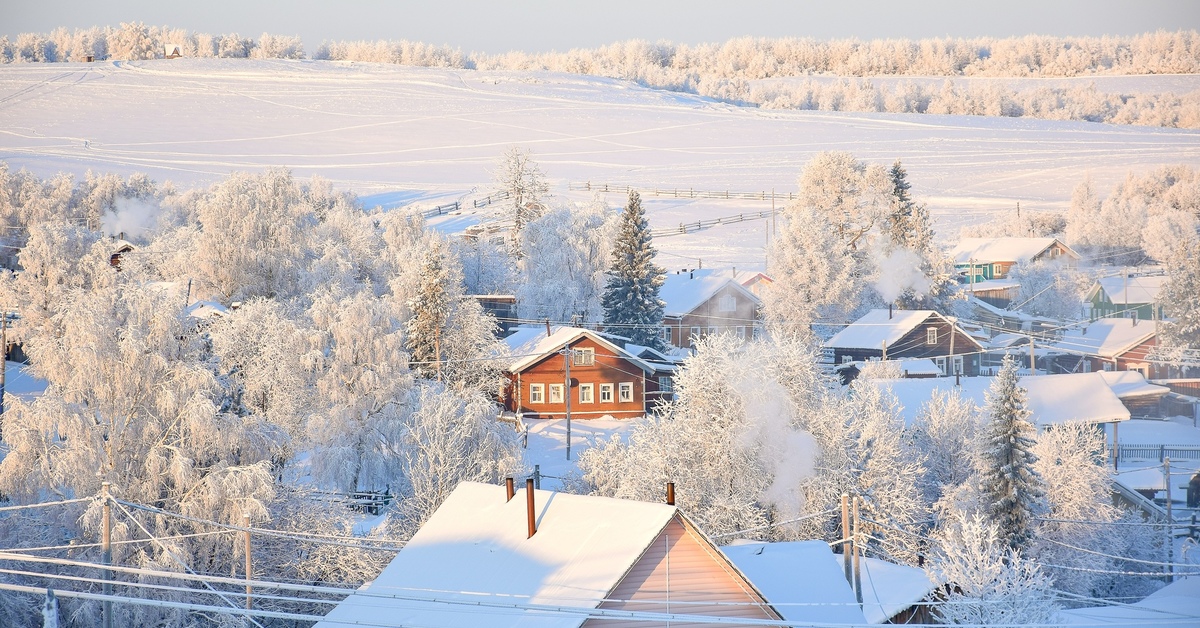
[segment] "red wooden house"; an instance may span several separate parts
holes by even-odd
[[[523,327],[506,339],[513,358],[506,369],[507,382],[501,401],[506,411],[519,412],[534,418],[565,418],[569,398],[571,418],[586,419],[607,416],[623,419],[643,416],[670,394],[672,370],[637,356],[600,334],[582,328],[562,327],[548,330],[542,327]],[[569,391],[567,385],[568,368],[570,380]]]

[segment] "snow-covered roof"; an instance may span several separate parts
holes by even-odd
[[[932,359],[926,358],[914,359],[875,361],[871,363],[885,365],[895,365],[901,373],[905,373],[909,376],[926,375],[931,375],[935,376],[943,374],[941,370]],[[854,361],[849,363],[836,365],[836,369],[841,369],[851,365],[861,368],[867,362],[861,361]]]
[[[999,238],[963,238],[950,252],[950,256],[958,263],[1022,262],[1030,260],[1049,248],[1058,240],[1051,237],[1039,238],[1001,237]],[[1079,257],[1073,250],[1063,245],[1070,256]]]
[[[1010,290],[1020,288],[1020,282],[1007,279],[993,279],[991,280],[976,281],[972,283],[966,284],[968,290],[972,290],[976,292],[983,292],[997,290]]]
[[[1074,422],[1103,423],[1129,420],[1131,414],[1099,373],[1078,373],[1022,377],[1019,384],[1027,390],[1027,407],[1031,412],[1031,421],[1040,426]],[[914,422],[922,406],[932,398],[934,392],[949,392],[956,389],[955,380],[950,378],[871,380],[872,384],[891,390],[901,404],[901,414],[908,425]],[[962,396],[980,407],[985,407],[985,393],[994,381],[993,377],[964,377],[957,388]]]
[[[1009,348],[1014,346],[1027,345],[1029,342],[1029,336],[1020,334],[1010,333],[1002,333],[992,337],[988,343],[990,348],[997,349]]]
[[[665,302],[664,315],[670,317],[680,317],[686,315],[711,298],[720,290],[728,285],[733,286],[747,298],[757,302],[758,298],[737,281],[737,274],[730,270],[720,269],[699,269],[688,273],[668,274],[658,296]]]
[[[185,316],[198,319],[210,319],[216,317],[223,316],[228,314],[228,308],[218,302],[207,300],[199,300],[188,306],[184,311]]]
[[[576,627],[586,619],[584,614],[528,611],[513,606],[550,605],[590,609],[597,607],[677,513],[676,507],[663,504],[535,490],[538,532],[528,538],[525,489],[506,502],[505,487],[466,482],[460,484],[375,580],[340,603],[316,626],[326,628],[348,625],[397,625],[431,627]]]
[[[656,370],[655,366],[629,352],[605,338],[602,334],[585,329],[565,326],[551,327],[551,334],[547,336],[545,326],[523,326],[517,328],[515,332],[504,339],[510,350],[513,360],[506,369],[513,373],[521,371],[539,362],[547,356],[560,350],[566,345],[574,342],[583,337],[587,337],[612,353],[631,362],[643,370],[651,373]]]
[[[1157,321],[1139,321],[1123,318],[1104,318],[1088,323],[1084,327],[1069,330],[1050,347],[1067,353],[1098,356],[1104,358],[1115,358],[1151,338],[1157,331]]]
[[[1117,304],[1127,303],[1133,305],[1152,303],[1157,302],[1159,293],[1168,278],[1163,275],[1156,275],[1152,276],[1133,276],[1127,278],[1123,276],[1099,278],[1088,297],[1094,296],[1098,289],[1102,289],[1112,303]]]
[[[1097,607],[1081,608],[1060,611],[1060,618],[1068,626],[1081,624],[1091,626],[1138,626],[1142,628],[1162,628],[1189,625],[1200,625],[1200,578],[1194,577],[1181,578],[1133,604],[1115,604]]]
[[[933,310],[903,310],[873,309],[827,340],[823,346],[827,348],[860,349],[880,349],[882,344],[886,342],[889,347],[933,316],[945,322],[946,319]],[[972,337],[969,342],[979,345]],[[971,337],[960,329],[963,336]]]
[[[1122,399],[1146,396],[1163,396],[1171,391],[1168,387],[1152,384],[1138,371],[1106,371],[1098,373],[1106,382],[1117,397]]]
[[[855,596],[844,576],[844,572],[827,543],[819,540],[771,543],[751,541],[738,541],[720,548],[732,563],[749,579],[785,620],[795,622],[865,624],[864,612],[858,608]]]
[[[864,603],[860,611],[851,587],[845,578],[842,565],[824,541],[769,542],[741,541],[721,548],[730,559],[753,583],[775,609],[788,621],[818,623],[879,624],[927,597],[935,587],[923,569],[899,565],[872,558],[863,558],[860,569]]]

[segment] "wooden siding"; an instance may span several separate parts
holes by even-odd
[[[610,593],[598,608],[632,611],[707,615],[758,620],[776,620],[781,619],[753,587],[729,562],[719,551],[676,515]],[[584,622],[583,628],[631,628],[664,627],[667,623],[593,618]],[[670,622],[671,628],[700,628],[711,624]],[[742,624],[720,624],[725,626]]]
[[[670,332],[669,342],[676,347],[689,348],[693,346],[691,339],[693,326],[699,328],[701,338],[715,333],[737,333],[739,327],[743,328],[743,332],[747,341],[753,337],[755,327],[761,325],[760,303],[756,300],[749,298],[746,293],[727,283],[709,299],[681,317],[669,317],[664,320],[664,325]],[[721,298],[731,295],[735,301],[734,311],[720,311]]]
[[[592,366],[577,365],[573,362],[570,369],[571,381],[571,415],[573,419],[589,419],[609,415],[618,419],[642,417],[647,411],[647,402],[658,400],[657,376],[642,371],[641,367],[623,357],[615,357],[612,350],[585,336],[579,338],[570,345],[572,349],[592,348],[595,352],[595,360]],[[508,374],[509,381],[502,400],[506,411],[520,411],[533,418],[566,418],[566,403],[550,403],[550,386],[565,384],[564,357],[556,352],[528,367],[519,374]],[[544,402],[530,403],[530,384],[541,384]],[[580,402],[580,384],[592,384],[593,403]],[[620,402],[620,383],[631,383],[633,390],[632,401]],[[613,388],[613,401],[606,403],[601,401],[601,384],[611,384]]]
[[[1112,359],[1089,355],[1081,355],[1071,354],[1055,356],[1051,362],[1051,371],[1058,373],[1075,373],[1109,371],[1140,371],[1148,380],[1167,376],[1167,366],[1150,360],[1149,356],[1157,344],[1157,337],[1152,337]]]
[[[980,366],[981,356],[977,342],[944,318],[932,316],[888,347],[886,358],[890,360],[928,358],[935,359],[942,356],[947,362],[946,375],[953,375],[951,355],[963,355],[963,376],[978,376]],[[843,356],[849,356],[852,361],[864,361],[881,358],[883,353],[882,347],[875,348],[833,348],[835,365],[844,363]],[[927,344],[927,329],[935,326],[938,330],[938,342],[934,344]],[[953,350],[951,350],[951,333],[953,333]]]

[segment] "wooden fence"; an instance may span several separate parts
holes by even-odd
[[[451,203],[437,206],[432,208],[426,209],[421,212],[425,218],[429,218],[460,210],[464,204],[457,200]],[[506,191],[500,191],[479,199],[472,199],[472,207],[476,209],[482,207],[489,205],[496,201],[506,199],[511,197],[510,193]]]
[[[605,183],[593,183],[589,181],[580,183],[574,182],[568,184],[568,189],[574,191],[627,192],[635,190],[644,196],[683,198],[696,198],[775,201],[790,201],[796,199],[796,193],[792,192],[782,193],[777,193],[773,191],[761,191],[753,192],[724,190],[719,191],[673,188],[669,189],[649,188],[640,188],[628,186],[618,186]]]
[[[1154,461],[1162,462],[1165,458],[1169,458],[1173,461],[1182,460],[1200,460],[1200,446],[1147,445],[1140,445],[1134,444],[1128,445],[1118,444],[1117,449],[1118,460],[1126,461],[1131,460]]]
[[[680,223],[678,227],[671,227],[652,230],[651,234],[655,238],[667,237],[675,235],[681,235],[719,225],[732,224],[750,220],[757,220],[770,218],[780,210],[765,210],[759,212],[745,213],[706,220],[702,220],[689,223]]]

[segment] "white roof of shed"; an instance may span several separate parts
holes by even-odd
[[[999,238],[963,238],[950,252],[950,256],[958,263],[967,263],[973,260],[976,263],[1005,262],[1015,262],[1028,261],[1053,245],[1058,240],[1051,237],[1039,238],[1001,237]],[[1067,248],[1077,258],[1079,256]]]
[[[1031,412],[1031,421],[1038,425],[1050,425],[1074,422],[1103,423],[1129,420],[1130,414],[1099,372],[1022,377],[1019,384],[1027,390],[1027,407]],[[901,414],[907,424],[914,422],[922,406],[931,399],[935,391],[948,392],[957,389],[953,378],[924,379],[874,380],[871,383],[891,390],[901,404]],[[995,379],[991,377],[961,377],[960,393],[980,407],[985,407],[985,394]]]
[[[1113,304],[1127,303],[1132,305],[1152,303],[1157,302],[1159,293],[1168,278],[1164,275],[1157,275],[1153,276],[1135,276],[1127,278],[1123,276],[1100,278],[1097,283],[1104,291]]]
[[[1115,358],[1154,336],[1157,331],[1157,321],[1140,321],[1135,324],[1134,319],[1120,318],[1106,318],[1093,321],[1080,328],[1070,329],[1050,347],[1067,353],[1098,356],[1104,358]]]
[[[595,609],[678,511],[675,507],[661,504],[535,490],[538,531],[531,539],[527,534],[526,497],[523,488],[507,503],[503,486],[466,482],[461,483],[376,579],[341,602],[316,626],[326,628],[347,625],[407,625],[427,627],[576,627],[588,618],[584,613],[533,611],[521,607],[532,605]]]
[[[933,310],[897,310],[890,312],[886,309],[874,309],[852,323],[825,342],[823,346],[831,348],[880,349],[883,344],[891,345],[923,323],[932,315],[937,315]]]

